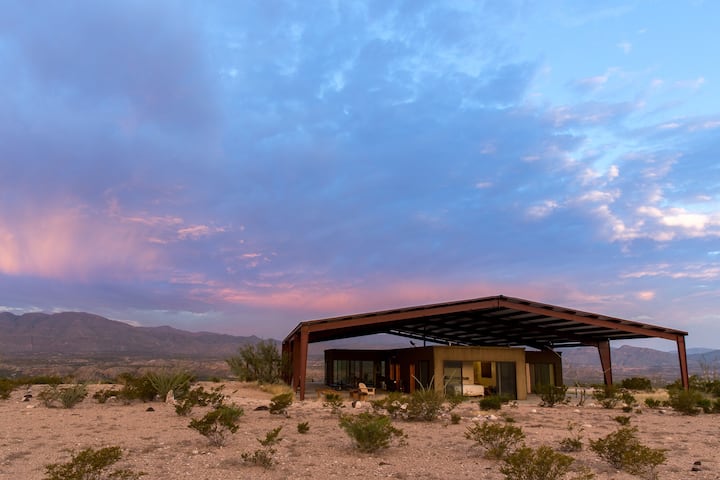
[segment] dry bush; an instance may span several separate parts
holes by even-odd
[[[490,422],[485,421],[481,424],[476,424],[468,428],[465,434],[466,438],[473,440],[486,449],[486,458],[503,459],[517,447],[526,436],[519,427],[507,423],[503,424]]]

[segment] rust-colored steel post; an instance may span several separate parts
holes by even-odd
[[[610,344],[609,340],[608,340],[598,342],[597,346],[600,358],[601,363],[601,367],[603,371],[604,381],[605,385],[612,385],[613,382],[612,377],[612,370],[611,355]]]
[[[683,387],[686,391],[689,390],[689,379],[687,359],[686,351],[685,340],[684,336],[680,335],[676,337],[676,341],[678,350],[679,361],[680,367],[681,379]]]

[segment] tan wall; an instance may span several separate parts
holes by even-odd
[[[433,347],[434,355],[434,371],[436,379],[443,379],[443,361],[462,361],[462,374],[464,383],[474,383],[474,376],[473,363],[478,361],[497,362],[514,362],[516,366],[516,386],[518,399],[523,400],[527,398],[527,392],[525,386],[527,386],[525,360],[525,350],[521,348],[489,347],[467,347],[453,346],[449,347],[440,346]],[[493,365],[492,379],[483,379],[483,384],[490,386],[496,385],[496,374],[495,365]],[[442,390],[443,386],[440,382],[436,382],[435,389]]]

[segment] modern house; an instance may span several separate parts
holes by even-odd
[[[478,396],[495,393],[515,399],[524,399],[540,385],[562,385],[562,363],[559,355],[551,351],[527,351],[523,348],[456,346],[426,346],[410,348],[383,350],[353,350],[331,349],[325,351],[325,376],[327,384],[337,388],[354,387],[360,382],[388,391],[399,391],[411,393],[417,389],[432,388],[444,390],[448,394],[461,394],[469,396]]]
[[[422,347],[380,350],[325,350],[326,383],[338,386],[353,386],[360,382],[389,390],[411,392],[418,388],[427,388],[465,394],[498,393],[522,400],[539,385],[559,385],[563,384],[561,354],[555,350],[561,347],[594,346],[598,349],[605,384],[612,384],[612,367],[610,355],[610,341],[643,338],[660,338],[674,341],[677,345],[681,381],[688,388],[688,377],[685,341],[688,332],[500,295],[461,301],[411,307],[302,322],[283,341],[283,353],[291,364],[286,380],[304,398],[305,392],[308,343],[385,333],[406,337],[422,343]]]

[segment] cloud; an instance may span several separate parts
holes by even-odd
[[[674,82],[674,86],[679,88],[686,89],[696,90],[702,87],[706,82],[705,77],[701,76],[695,79],[689,80],[681,80]]]
[[[48,209],[25,208],[20,216],[6,210],[0,213],[0,273],[13,276],[28,275],[62,279],[68,277],[86,280],[102,277],[119,278],[142,277],[144,273],[155,269],[161,264],[163,256],[162,252],[148,244],[142,230],[132,230],[85,207],[58,206]]]
[[[622,50],[625,55],[629,54],[632,50],[632,45],[630,42],[625,41],[618,43],[616,46]]]

